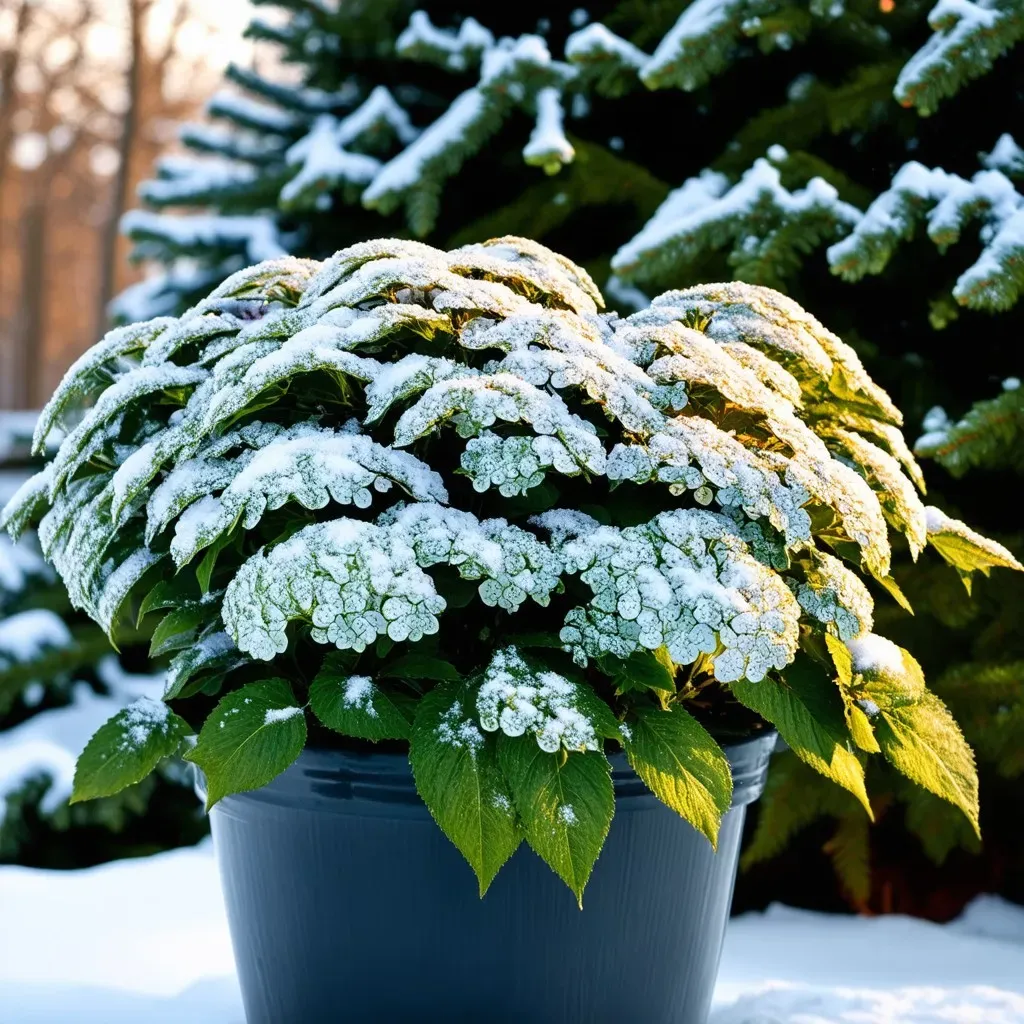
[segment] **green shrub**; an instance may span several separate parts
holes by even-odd
[[[445,253],[414,241],[384,240],[351,246],[324,263],[281,259],[237,273],[181,319],[164,318],[113,331],[74,365],[39,419],[37,445],[58,425],[68,430],[53,460],[8,504],[3,520],[15,534],[41,515],[40,540],[75,601],[109,632],[124,614],[165,613],[153,634],[153,652],[175,652],[163,701],[140,700],[101,727],[79,760],[74,798],[102,797],[142,778],[164,758],[182,752],[205,772],[209,801],[266,784],[296,758],[309,738],[406,742],[419,793],[477,873],[482,892],[524,838],[580,897],[615,812],[606,743],[618,743],[649,788],[714,842],[732,793],[728,763],[716,738],[771,722],[800,759],[855,796],[870,817],[864,765],[874,754],[960,810],[977,830],[977,782],[971,750],[910,654],[873,632],[872,585],[905,602],[890,575],[890,530],[916,555],[929,545],[962,573],[1017,564],[1008,551],[919,500],[913,482],[920,474],[899,430],[900,414],[847,345],[787,298],[766,288],[732,283],[668,292],[628,319],[600,312],[604,301],[585,271],[535,242],[509,236]],[[204,702],[187,702],[180,717],[166,702],[225,693],[194,736]]]

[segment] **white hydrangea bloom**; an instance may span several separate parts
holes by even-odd
[[[586,272],[535,242],[507,237],[445,253],[421,243],[390,238],[349,247],[322,264],[282,258],[239,272],[184,316],[115,331],[73,369],[43,416],[40,438],[88,404],[50,468],[18,496],[6,515],[16,530],[30,524],[48,503],[39,538],[77,603],[107,625],[167,551],[179,567],[229,534],[240,544],[215,549],[228,589],[207,596],[212,610],[220,606],[234,658],[272,659],[299,636],[361,652],[380,636],[411,643],[436,630],[445,605],[442,565],[473,581],[483,605],[513,614],[529,599],[543,606],[564,591],[563,574],[576,573],[592,597],[566,613],[561,638],[580,664],[607,652],[621,657],[663,645],[683,665],[705,657],[719,681],[758,680],[793,660],[799,621],[851,641],[871,628],[871,604],[861,581],[837,559],[816,551],[814,535],[825,522],[831,539],[853,542],[870,572],[884,578],[890,561],[887,519],[917,546],[940,541],[910,484],[920,475],[898,427],[900,416],[848,347],[795,304],[770,290],[736,283],[667,293],[630,318],[600,313],[604,301]],[[548,510],[524,526],[450,507],[449,501],[526,497],[528,502],[592,486],[599,506],[611,485],[660,483],[683,507],[626,527],[604,525],[576,510]],[[535,88],[555,86],[570,69],[555,66],[537,37],[488,46],[481,59],[482,90],[514,85],[527,70],[549,77]],[[548,679],[549,694],[508,698],[553,722],[561,690]],[[638,521],[615,497],[606,506],[611,521]],[[315,522],[296,531],[292,511]],[[412,145],[430,147],[429,130]]]
[[[580,708],[576,685],[553,671],[534,671],[521,656],[515,646],[496,651],[485,671],[475,700],[481,727],[488,732],[502,731],[506,736],[517,737],[529,733],[534,735],[540,748],[546,752],[554,752],[563,747],[568,750],[597,750],[599,745],[594,725]]]
[[[368,523],[342,519],[306,527],[287,541],[248,559],[228,586],[223,603],[223,621],[239,649],[257,659],[268,660],[288,650],[287,624],[297,619],[310,623],[313,640],[360,652],[383,634],[396,641],[417,640],[438,630],[437,616],[446,606],[430,578],[418,567],[415,552],[392,532]]]
[[[413,548],[420,565],[426,567],[441,563],[455,566],[465,579],[484,579],[479,589],[481,600],[488,606],[514,611],[529,597],[541,605],[547,605],[551,594],[560,584],[562,562],[550,548],[529,532],[500,519],[478,521],[472,514],[427,503],[417,503],[392,509],[380,518],[379,523]]]
[[[539,434],[557,436],[582,469],[598,475],[604,475],[606,454],[593,426],[589,422],[570,412],[562,399],[539,389],[509,372],[476,376],[465,376],[437,383],[428,389],[416,403],[402,414],[395,428],[395,445],[405,446],[451,420],[461,436],[469,438],[477,435],[500,420],[511,423],[526,422]]]
[[[837,558],[825,552],[808,549],[804,566],[806,582],[788,581],[801,607],[841,640],[850,642],[873,628],[873,599],[863,582]]]
[[[606,652],[625,659],[641,648],[653,650],[664,644],[675,662],[691,665],[701,654],[712,655],[715,675],[723,683],[743,678],[758,682],[771,668],[782,669],[791,662],[796,653],[799,607],[781,578],[751,555],[728,518],[715,513],[691,509],[658,514],[648,525],[624,528],[600,527],[555,544],[569,571],[576,571],[595,594],[588,607],[571,610],[560,636],[580,663]]]
[[[804,507],[810,495],[799,483],[784,482],[775,468],[764,460],[756,449],[750,450],[732,436],[702,417],[679,417],[669,423],[642,446],[638,444],[617,445],[609,455],[607,472],[610,479],[643,483],[654,479],[667,484],[672,494],[681,494],[688,490],[697,491],[712,484],[714,499],[724,508],[739,506],[750,518],[765,518],[784,534],[788,544],[797,544],[810,538],[810,518]]]
[[[559,509],[552,509],[529,518],[530,523],[547,531],[551,536],[552,544],[556,547],[568,539],[598,528],[601,524],[591,516],[575,510]]]
[[[461,457],[461,467],[472,480],[475,491],[483,492],[492,487],[497,487],[502,495],[507,497],[522,494],[543,482],[546,469],[552,468],[567,476],[580,475],[580,466],[561,440],[550,435],[501,437],[488,430],[469,440]]]
[[[514,613],[528,596],[545,606],[560,581],[562,561],[533,535],[500,519],[481,522],[469,513],[425,502],[393,507],[374,524],[344,518],[305,527],[288,540],[248,559],[228,586],[223,603],[224,622],[240,650],[264,661],[288,649],[287,624],[298,619],[310,623],[313,640],[361,652],[381,634],[395,641],[415,641],[438,630],[437,616],[447,605],[423,569],[440,564],[454,566],[465,579],[482,580],[479,591],[482,602]],[[193,507],[203,515],[202,502]]]

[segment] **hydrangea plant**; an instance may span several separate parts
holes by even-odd
[[[38,422],[37,446],[57,427],[67,432],[53,460],[7,505],[2,520],[14,535],[38,520],[41,543],[76,603],[110,631],[122,616],[161,615],[152,644],[175,653],[162,701],[142,700],[116,715],[92,739],[77,764],[75,799],[108,795],[148,774],[163,758],[181,754],[205,772],[209,802],[268,783],[312,743],[405,742],[421,798],[478,875],[481,894],[524,839],[580,897],[615,813],[608,752],[618,746],[652,792],[714,842],[733,787],[720,740],[728,727],[772,724],[801,758],[871,808],[864,784],[865,760],[879,755],[978,822],[973,754],[910,654],[872,632],[873,588],[905,601],[889,572],[892,540],[917,554],[930,544],[962,574],[1015,563],[1009,552],[920,501],[921,475],[900,431],[900,414],[848,346],[790,300],[766,287],[722,283],[666,293],[629,318],[601,312],[604,301],[585,271],[535,242],[510,236],[446,253],[414,241],[383,240],[354,245],[324,262],[278,259],[235,274],[180,319],[162,318],[114,330],[73,365]]]

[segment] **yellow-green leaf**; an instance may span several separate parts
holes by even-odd
[[[955,567],[969,594],[971,589],[971,576],[975,570],[987,575],[993,567],[1003,567],[1024,571],[1024,568],[1011,552],[1000,544],[974,531],[960,521],[947,516],[934,506],[927,506],[926,511],[927,519],[928,541],[949,565]]]
[[[876,734],[883,753],[887,760],[907,777],[960,809],[980,837],[978,780],[973,754],[951,714],[938,697],[927,691],[919,702],[897,705],[881,711],[876,722]]]
[[[788,669],[782,682],[766,679],[757,683],[742,681],[731,683],[730,688],[738,700],[774,725],[793,752],[813,768],[853,794],[873,819],[865,786],[863,765],[850,747],[850,737],[846,725],[841,697],[833,681],[806,656],[799,656]]]
[[[728,761],[719,745],[696,719],[678,704],[667,711],[652,706],[639,708],[629,722],[620,727],[630,765],[656,797],[702,832],[716,849],[722,815],[730,808],[732,794],[732,779]]]

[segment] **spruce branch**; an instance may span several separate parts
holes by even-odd
[[[791,191],[783,186],[778,163],[790,156],[782,149],[771,152],[772,162],[759,158],[734,186],[725,175],[707,171],[673,191],[638,235],[619,249],[612,261],[613,270],[625,281],[646,284],[689,278],[708,250],[724,250],[738,279],[779,287],[800,265],[802,255],[855,225],[860,211],[840,199],[837,190],[821,177],[812,177],[804,187]]]
[[[894,88],[894,95],[903,106],[916,108],[923,117],[933,114],[943,100],[956,94],[969,82],[989,72],[997,59],[1024,40],[1024,12],[1018,0],[939,0],[929,15],[928,22],[934,34],[903,68]]]
[[[981,170],[969,180],[937,168],[931,169],[912,161],[898,170],[889,189],[876,198],[864,213],[856,216],[851,234],[830,247],[827,254],[832,272],[851,282],[870,274],[880,274],[886,267],[901,242],[911,239],[918,224],[924,220],[930,240],[943,252],[960,241],[962,232],[973,220],[980,220],[984,248],[975,263],[960,275],[951,293],[960,306],[991,311],[1006,310],[1015,304],[1024,290],[1024,197],[1000,170]]]
[[[979,401],[959,421],[951,422],[940,409],[932,410],[926,422],[926,432],[916,441],[915,450],[918,455],[935,459],[956,477],[961,477],[973,468],[1007,469],[1024,474],[1024,394],[1016,377],[1005,381],[1003,391],[996,398]]]

